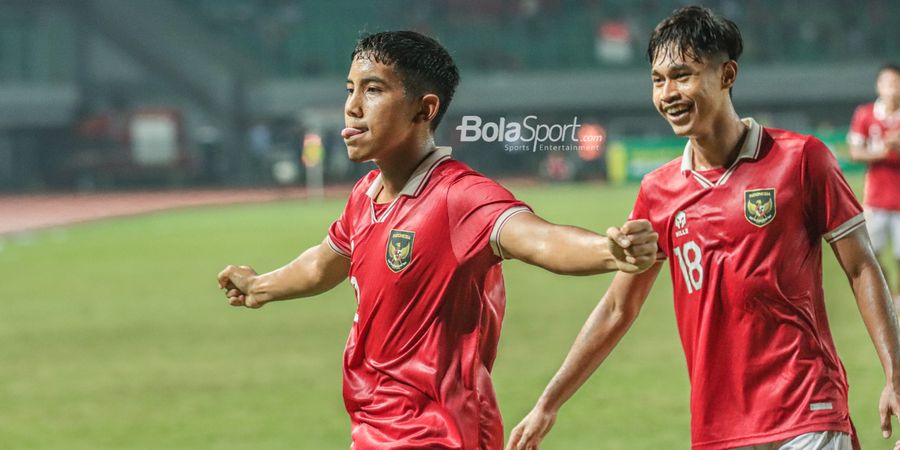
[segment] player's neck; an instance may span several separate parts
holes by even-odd
[[[880,98],[881,103],[884,105],[886,114],[890,115],[896,112],[900,107],[900,103],[890,100],[891,99]]]
[[[738,156],[744,139],[749,128],[740,120],[736,113],[732,112],[722,119],[713,123],[708,133],[691,137],[690,139],[693,156],[693,163],[695,170],[706,170],[731,166]]]
[[[375,162],[381,171],[382,183],[383,188],[376,198],[376,202],[382,203],[394,200],[406,185],[415,170],[429,154],[435,150],[434,140],[430,138],[421,144],[413,146],[395,152],[388,158]]]

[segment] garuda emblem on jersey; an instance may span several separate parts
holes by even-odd
[[[776,192],[773,187],[768,189],[760,189],[745,191],[744,196],[744,211],[746,219],[752,224],[757,226],[762,227],[770,223],[776,217]]]
[[[389,236],[386,254],[386,263],[391,270],[396,273],[402,271],[410,264],[412,256],[413,244],[415,233],[410,231],[396,230],[392,229]]]

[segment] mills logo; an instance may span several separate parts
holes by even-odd
[[[681,237],[687,235],[689,231],[686,226],[686,213],[683,211],[681,211],[676,214],[674,222],[676,229],[675,233],[676,237]]]

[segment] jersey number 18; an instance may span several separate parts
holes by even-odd
[[[674,251],[689,294],[702,288],[703,280],[703,268],[700,263],[701,261],[701,248],[693,241],[688,241],[680,247],[675,247]]]

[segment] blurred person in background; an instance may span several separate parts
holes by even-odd
[[[850,155],[853,160],[867,164],[865,183],[864,204],[866,211],[866,222],[874,250],[884,259],[889,240],[892,242],[892,255],[900,270],[900,66],[888,63],[879,70],[876,83],[877,100],[873,102],[861,105],[855,110],[847,137],[850,148]],[[894,287],[894,301],[900,310],[900,271],[899,269]]]
[[[332,224],[324,240],[278,270],[259,275],[248,266],[227,266],[217,277],[231,305],[258,308],[272,301],[311,296],[330,290],[348,277],[359,303],[344,355],[344,402],[352,422],[352,450],[414,449],[500,449],[503,445],[503,425],[490,378],[506,301],[500,262],[506,258],[518,259],[560,274],[585,275],[621,270],[637,274],[655,263],[657,237],[646,220],[627,222],[621,229],[609,228],[608,238],[580,228],[547,223],[500,185],[452,158],[450,148],[435,146],[434,133],[451,100],[459,80],[456,64],[437,41],[415,32],[384,32],[361,38],[352,54],[345,106],[345,128],[342,132],[350,159],[355,162],[373,161],[378,166],[356,184],[341,216]]]
[[[271,176],[271,167],[273,163],[273,157],[272,153],[273,143],[273,139],[271,127],[264,121],[258,121],[250,127],[247,133],[247,138],[254,179],[259,180],[268,180]]]
[[[822,262],[822,239],[829,243],[853,290],[860,313],[873,342],[886,377],[879,404],[883,437],[891,436],[891,417],[900,413],[900,329],[888,288],[869,242],[862,210],[830,150],[817,138],[759,125],[753,118],[739,118],[731,99],[744,43],[736,24],[696,5],[678,9],[657,25],[650,37],[647,55],[651,65],[652,102],[676,135],[689,138],[681,157],[644,176],[630,220],[648,219],[660,235],[660,259],[669,258],[676,318],[691,385],[691,447],[695,450],[859,450],[859,443],[850,417],[847,376],[832,339],[825,307]],[[661,263],[640,274],[619,273],[583,327],[567,357],[533,408],[511,434],[508,449],[535,450],[556,421],[558,410],[600,366],[634,322],[662,267]]]

